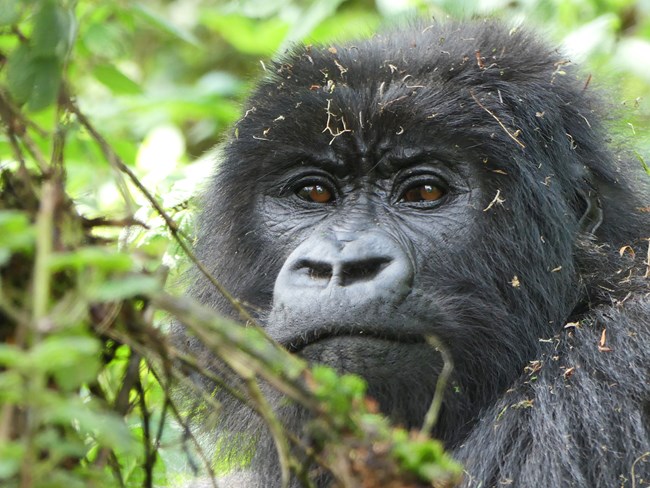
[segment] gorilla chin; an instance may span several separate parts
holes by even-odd
[[[313,364],[323,364],[334,368],[341,373],[349,373],[358,375],[364,378],[368,386],[368,395],[378,402],[380,410],[390,415],[394,421],[408,428],[419,428],[426,412],[433,398],[435,381],[442,368],[442,360],[439,354],[422,339],[413,338],[407,342],[391,338],[372,337],[366,334],[358,335],[330,336],[305,345],[298,354]],[[422,400],[418,402],[412,402],[414,389],[419,389]]]
[[[592,92],[590,78],[532,32],[491,21],[422,24],[387,31],[367,40],[327,46],[296,46],[271,65],[248,101],[203,199],[196,254],[230,292],[257,313],[267,334],[306,360],[363,376],[382,412],[404,426],[419,428],[430,404],[442,366],[441,355],[424,339],[435,335],[455,364],[433,434],[466,466],[465,487],[639,487],[650,479],[650,306],[646,257],[650,227],[647,177],[623,149],[609,147],[599,97]],[[224,393],[218,428],[207,433],[213,444],[255,438],[258,443],[244,482],[225,486],[280,487],[280,472],[273,437],[260,419]],[[269,400],[289,430],[303,436],[307,415],[276,392],[269,391]],[[211,307],[236,319],[232,306],[202,275],[193,279],[192,294]],[[206,353],[177,323],[175,333],[179,346]],[[329,487],[325,478],[315,478],[314,487]],[[291,487],[302,486],[296,476]]]

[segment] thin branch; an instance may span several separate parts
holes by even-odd
[[[112,328],[106,331],[106,336],[120,344],[124,344],[144,358],[157,382],[162,385],[162,377],[153,366],[154,361],[165,363],[174,358],[174,349],[169,349],[170,357],[163,357],[158,345],[136,341],[133,336],[123,334]],[[165,405],[169,407],[175,419],[183,428],[186,436],[196,448],[197,454],[211,478],[213,488],[218,488],[208,457],[204,453],[201,445],[194,435],[176,406],[165,389]],[[189,385],[211,408],[220,408],[215,399],[204,389],[187,380],[187,377],[172,369],[171,375],[174,379]],[[147,326],[146,330],[139,330],[139,337],[150,341],[159,331]],[[228,392],[237,398],[244,398],[241,393]],[[197,364],[197,372],[205,375],[206,371],[200,369]]]
[[[437,423],[445,391],[447,387],[449,379],[454,367],[453,363],[453,359],[446,346],[435,336],[426,336],[427,343],[432,346],[435,350],[439,352],[443,360],[443,367],[437,379],[434,396],[431,404],[427,412],[420,432],[425,436],[429,436]]]
[[[244,328],[228,319],[215,317],[214,312],[186,298],[180,299],[161,293],[151,297],[152,303],[158,308],[166,311],[177,317],[182,317],[183,324],[206,346],[223,360],[231,369],[247,369],[265,380],[278,390],[314,412],[320,411],[319,405],[302,379],[307,370],[306,363],[292,355],[269,337],[262,328]],[[259,334],[259,340],[251,340],[250,332]],[[263,346],[259,341],[264,341]]]
[[[500,195],[500,189],[497,189],[496,195],[495,196],[491,202],[489,203],[487,207],[483,209],[483,213],[488,211],[496,204],[501,204],[505,202],[505,199],[501,198]]]
[[[260,388],[254,375],[248,374],[245,380],[249,393],[257,406],[258,410],[268,427],[275,444],[281,471],[281,488],[289,488],[290,478],[291,455],[286,435],[285,436],[284,428],[274,413],[272,408],[266,398],[262,393]],[[237,373],[246,374],[243,371]]]
[[[646,452],[634,460],[631,468],[632,488],[636,488],[636,475],[635,470],[637,463],[642,462],[649,456],[650,456],[650,452]]]
[[[122,160],[98,131],[94,127],[86,116],[82,113],[74,102],[68,98],[67,104],[70,111],[76,115],[80,123],[91,135],[99,145],[107,161],[129,177],[131,181],[164,220],[172,236],[188,257],[217,290],[229,301],[244,321],[252,324],[256,323],[254,319],[238,300],[219,282],[214,278],[204,265],[200,262],[186,242],[186,238],[180,231],[175,221],[169,216],[156,199],[144,186],[133,172]]]
[[[36,252],[34,264],[32,321],[35,325],[46,316],[48,311],[51,287],[51,272],[49,268],[49,260],[53,250],[53,239],[54,231],[53,220],[60,189],[56,181],[48,180],[43,183],[40,207],[36,219]],[[25,335],[26,345],[30,345],[31,338]]]
[[[151,427],[151,416],[146,403],[145,392],[142,383],[139,370],[138,372],[135,385],[138,395],[138,400],[141,414],[142,424],[144,455],[144,463],[143,467],[145,474],[145,479],[142,485],[147,488],[153,488],[153,471],[157,457],[157,453],[152,444]]]
[[[475,102],[485,111],[494,118],[499,125],[509,137],[513,140],[523,149],[526,147],[517,137],[515,134],[511,133],[505,125],[501,121],[492,111],[482,104],[475,94],[471,90],[470,93]]]

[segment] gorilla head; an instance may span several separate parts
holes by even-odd
[[[347,45],[297,47],[268,69],[225,148],[223,159],[204,199],[197,252],[220,281],[252,310],[270,335],[288,349],[310,360],[363,376],[382,411],[409,428],[419,426],[430,403],[442,361],[424,337],[437,335],[452,355],[455,367],[435,434],[453,449],[464,441],[487,409],[521,377],[528,362],[540,358],[550,338],[606,302],[601,287],[615,271],[602,245],[618,246],[650,234],[648,220],[637,211],[642,205],[604,142],[595,103],[582,76],[573,71],[566,60],[526,31],[506,29],[492,22],[424,26],[396,31]],[[272,447],[265,448],[262,434],[252,469],[258,473],[251,486],[274,486]],[[205,303],[230,314],[231,307],[207,282],[198,279],[193,292]],[[224,419],[224,430],[255,430],[252,419],[235,407]],[[303,416],[284,406],[283,420],[298,430]],[[629,290],[617,286],[607,296],[625,295]]]

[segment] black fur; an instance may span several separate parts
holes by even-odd
[[[447,391],[435,434],[466,467],[465,486],[570,487],[649,486],[650,482],[650,320],[646,256],[650,227],[647,196],[638,170],[608,149],[598,101],[586,81],[563,57],[526,30],[510,30],[493,21],[424,25],[386,33],[367,40],[338,46],[298,47],[272,66],[249,101],[204,199],[197,253],[227,288],[248,304],[272,336],[289,347],[311,334],[335,334],[334,347],[301,348],[302,355],[366,377],[372,394],[387,414],[408,427],[418,427],[430,402],[440,366],[439,356],[423,344],[408,342],[427,333],[437,335],[454,357],[453,387]],[[390,243],[398,243],[413,270],[407,296],[387,305],[383,300],[337,308],[332,302],[303,305],[272,304],[275,280],[291,254],[319,235],[346,231],[367,234],[378,230]],[[393,150],[401,157],[419,148],[444,167],[448,195],[436,206],[414,209],[381,185],[393,177],[379,174],[382,156]],[[247,432],[258,438],[256,454],[241,486],[278,487],[276,451],[259,418],[226,400],[219,446],[231,446]],[[335,203],[317,206],[297,200],[286,175],[321,158],[336,160],[344,164]],[[192,293],[222,312],[232,314],[231,306],[203,280],[198,278]],[[306,415],[276,396],[275,403],[288,427],[299,433]],[[354,336],[360,331],[377,337],[365,342]]]

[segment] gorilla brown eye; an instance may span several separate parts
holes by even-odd
[[[408,189],[403,195],[400,201],[409,203],[426,202],[432,202],[438,200],[444,196],[444,191],[440,188],[431,184],[421,184]]]
[[[334,199],[331,191],[324,186],[318,184],[314,184],[303,187],[297,191],[297,195],[304,200],[311,202],[318,203],[331,203]]]

